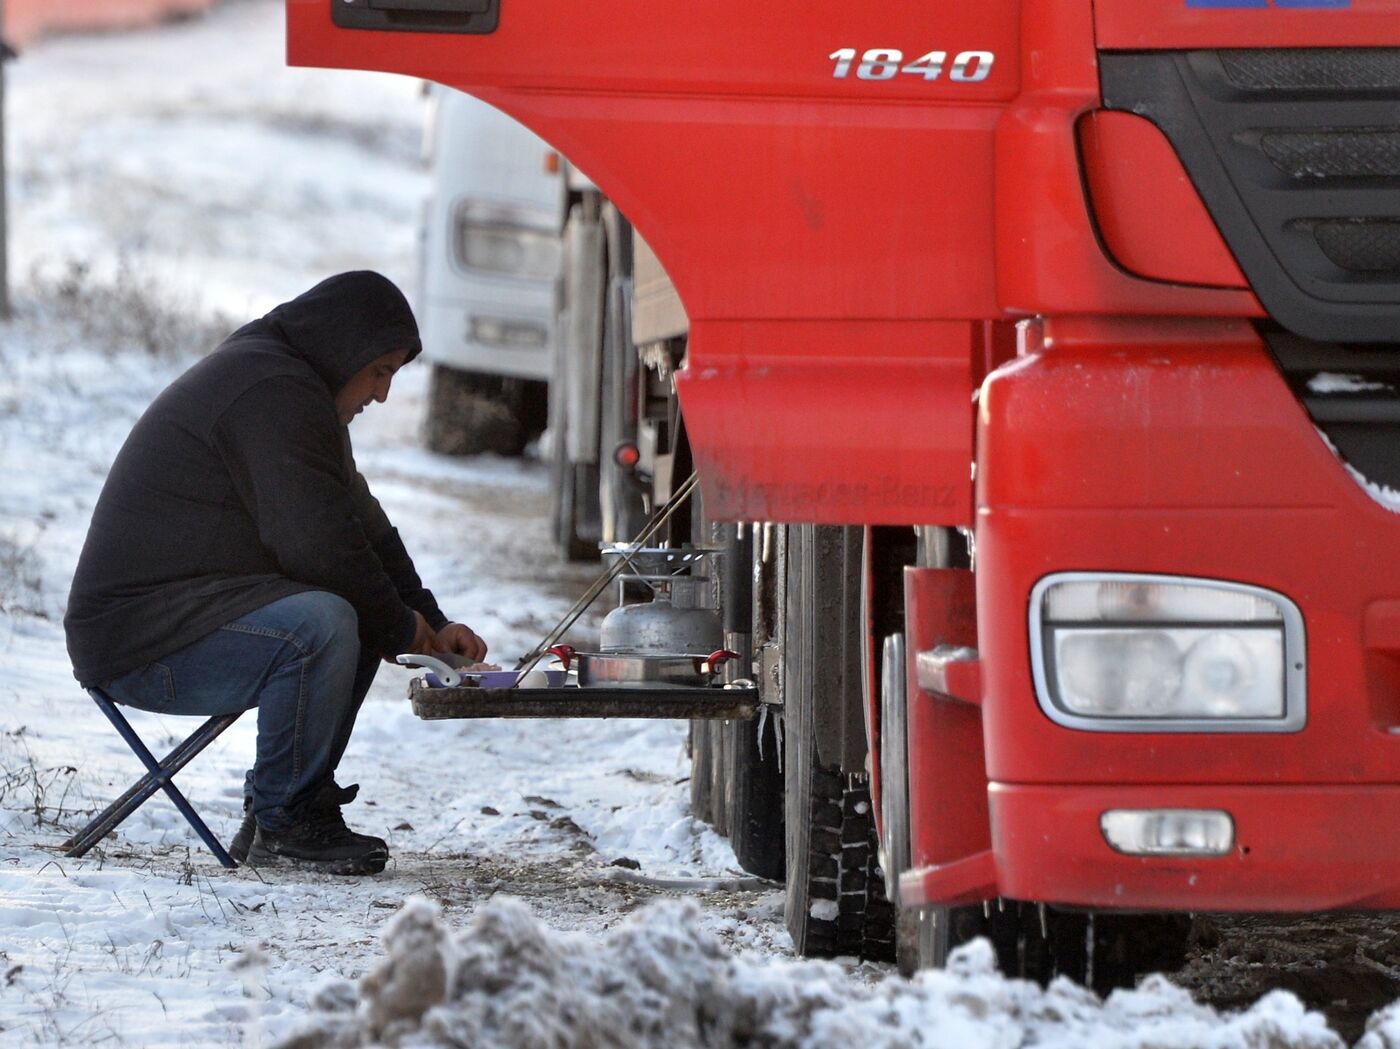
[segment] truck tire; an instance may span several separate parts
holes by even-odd
[[[596,500],[597,482],[597,465],[567,463],[557,456],[552,460],[554,528],[556,542],[567,561],[577,563],[597,561],[600,556],[597,540],[589,537],[587,523],[590,518],[585,508],[591,494]]]
[[[1061,975],[1104,995],[1117,988],[1132,988],[1140,977],[1155,972],[1173,972],[1184,964],[1192,927],[1190,916],[1104,913],[1091,914],[1011,900],[996,900],[983,907],[930,908],[901,915],[902,932],[911,932],[916,942],[919,968],[943,967],[952,948],[983,935],[993,944],[1001,972],[1006,976],[1037,981],[1043,985]]]
[[[602,208],[601,218],[606,234],[607,283],[603,316],[599,458],[601,532],[605,542],[625,542],[635,537],[645,525],[647,517],[643,495],[646,488],[630,467],[624,466],[615,458],[620,445],[636,445],[640,409],[638,349],[632,344],[632,275],[631,226],[611,202]]]
[[[712,825],[716,832],[729,838],[738,865],[750,875],[781,882],[785,869],[783,810],[782,740],[777,715],[765,715],[757,721],[694,721],[690,723],[691,782],[691,807],[694,817]],[[691,496],[691,538],[708,545],[722,544],[728,558],[744,558],[737,570],[745,578],[751,573],[752,548],[737,543],[731,526],[727,533],[705,518],[702,498],[697,494]],[[727,574],[719,585],[727,609],[740,591],[731,620],[726,623],[725,644],[742,654],[749,652],[752,597]]]
[[[1191,940],[1194,922],[1188,914],[1127,914],[1099,913],[1091,916],[1094,946],[1088,980],[1096,992],[1103,995],[1116,988],[1134,986],[1140,977],[1155,972],[1172,972],[1184,965]]]
[[[585,195],[585,199],[570,206],[563,234],[564,262],[557,286],[556,341],[549,407],[551,477],[556,542],[569,562],[597,561],[601,526],[599,499],[599,427],[593,407],[602,401],[600,362],[602,312],[605,305],[607,258],[598,222],[599,202],[594,195]]]
[[[785,732],[787,774],[785,847],[787,856],[785,918],[797,953],[805,958],[850,955],[887,962],[894,959],[894,909],[884,896],[882,875],[878,866],[868,788],[862,780],[816,762],[814,742],[801,726],[801,719],[788,716]]]
[[[554,542],[568,562],[584,562],[597,559],[598,551],[595,543],[589,541],[583,527],[583,517],[579,505],[580,488],[586,489],[587,479],[578,475],[586,468],[569,460],[566,447],[567,397],[561,394],[548,398],[548,430],[551,447],[546,450],[550,468],[551,510]],[[563,391],[564,383],[557,360],[552,390]],[[565,322],[561,319],[561,330]]]
[[[492,453],[508,456],[520,456],[530,436],[523,413],[525,407],[520,396],[512,397],[507,384],[519,385],[524,381],[504,379],[500,376],[460,370],[436,363],[432,367],[425,415],[422,426],[422,437],[425,448],[439,454],[459,456]]]
[[[1086,981],[1088,958],[1087,931],[1090,916],[1081,912],[1068,912],[1015,900],[998,900],[991,903],[980,917],[983,930],[978,934],[987,936],[996,950],[999,965],[1004,975],[1036,981],[1044,985],[1057,976],[1064,976],[1082,984]],[[950,924],[950,939],[960,932],[953,920]]]
[[[882,866],[890,882],[887,894],[892,900],[898,900],[897,882],[910,863],[907,701],[904,673],[905,639],[902,633],[888,635],[882,647],[880,721],[881,821],[885,831],[882,846]]]
[[[789,528],[786,589],[788,610],[783,641],[786,888],[785,919],[797,953],[808,958],[848,954],[876,960],[894,961],[894,909],[885,896],[867,777],[824,759],[817,752],[815,668],[820,664],[823,673],[841,675],[840,685],[820,692],[840,702],[860,702],[860,667],[839,666],[818,648],[816,609],[837,603],[855,609],[859,601],[843,601],[844,573],[809,570],[802,552],[816,541],[813,525]]]
[[[709,824],[716,833],[728,837],[728,809],[731,792],[727,783],[725,747],[726,741],[722,732],[723,723],[705,720],[691,722],[691,733],[693,742],[692,797],[692,808],[697,817]]]
[[[730,818],[734,804],[734,784],[732,772],[732,755],[722,722],[707,722],[712,752],[713,799],[712,804],[713,826],[717,834],[727,838],[731,836]]]
[[[893,633],[884,639],[881,652],[879,747],[881,837],[880,864],[886,880],[886,895],[896,907],[896,963],[902,975],[910,976],[920,968],[941,967],[946,959],[947,944],[930,938],[943,931],[947,915],[934,915],[904,906],[899,899],[899,878],[910,865],[909,792],[907,768],[907,690],[904,678],[905,639],[903,633]]]
[[[691,760],[690,801],[692,816],[699,821],[713,825],[714,821],[713,807],[714,791],[714,751],[709,721],[691,721],[689,725],[689,751]]]
[[[716,726],[728,754],[728,834],[740,867],[752,875],[774,881],[782,881],[785,875],[784,790],[781,756],[782,737],[778,730],[778,718],[775,714],[754,722],[724,722]]]

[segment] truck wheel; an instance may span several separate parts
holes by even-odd
[[[781,757],[778,748],[783,746],[777,716],[770,716],[759,722],[727,722],[716,725],[729,757],[727,764],[729,788],[727,821],[729,837],[739,864],[749,874],[775,881],[782,881],[785,872],[784,807],[784,788]]]
[[[1104,995],[1117,988],[1132,988],[1141,976],[1154,972],[1172,972],[1184,963],[1192,926],[1190,916],[1071,912],[1024,902],[1005,900],[992,903],[985,933],[995,946],[1001,971],[1006,975],[1045,982],[1063,975]]]
[[[847,954],[875,960],[893,960],[894,911],[884,897],[882,876],[877,864],[869,792],[862,780],[815,762],[814,743],[803,729],[801,718],[788,715],[785,726],[787,794],[785,839],[787,862],[785,919],[799,956],[826,957]]]
[[[611,203],[602,208],[601,220],[607,233],[607,279],[602,321],[602,342],[600,416],[600,506],[603,538],[609,542],[624,542],[636,536],[645,525],[647,517],[643,496],[644,487],[631,468],[618,463],[615,455],[622,444],[636,444],[640,411],[645,410],[639,394],[639,355],[632,341],[632,299],[631,226]]]
[[[727,777],[725,748],[727,741],[723,733],[724,723],[708,721],[691,722],[692,738],[697,741],[691,784],[699,786],[700,795],[698,799],[692,789],[693,808],[699,813],[703,805],[703,815],[699,817],[709,824],[718,835],[727,837],[729,833],[728,816],[731,792]]]
[[[886,895],[897,908],[896,957],[901,972],[907,976],[920,967],[919,926],[920,913],[900,906],[898,890],[899,878],[910,864],[909,793],[907,762],[907,687],[905,676],[905,639],[903,633],[893,633],[884,639],[881,656],[879,746],[881,823],[884,829],[880,845],[880,863],[885,880]]]
[[[521,388],[519,413],[517,417],[523,429],[527,442],[535,440],[543,435],[548,425],[549,382],[544,380],[519,380]]]
[[[998,900],[988,905],[984,933],[991,941],[996,951],[1000,968],[1005,975],[1037,981],[1043,985],[1057,976],[1065,976],[1079,983],[1085,983],[1088,959],[1088,915],[1081,912],[1069,912],[1013,900]]]
[[[711,740],[710,723],[703,721],[691,721],[689,725],[689,749],[691,761],[690,800],[692,816],[702,822],[713,825],[713,748]]]
[[[785,876],[785,852],[783,815],[784,789],[779,718],[768,713],[756,721],[729,721],[712,724],[713,735],[721,756],[718,765],[720,787],[716,790],[716,828],[727,834],[740,867],[750,874],[777,882]],[[705,518],[702,495],[692,495],[692,535],[695,541],[725,549],[724,570],[718,582],[724,598],[725,645],[741,653],[741,663],[751,656],[754,626],[752,618],[753,544],[740,539],[734,526],[719,526]]]
[[[691,781],[691,807],[694,817],[712,825],[716,832],[728,837],[740,868],[753,875],[775,881],[782,880],[785,868],[783,809],[782,739],[778,716],[768,715],[757,721],[694,721],[690,723]],[[751,634],[736,628],[747,624],[753,597],[737,580],[747,579],[752,571],[752,549],[737,539],[731,526],[725,535],[704,518],[702,498],[692,495],[692,537],[707,544],[722,544],[726,554],[726,574],[720,585],[726,604],[743,611],[727,624],[725,643],[740,652],[748,652]]]
[[[550,467],[551,493],[551,508],[555,543],[569,562],[595,561],[599,555],[596,543],[587,538],[583,524],[585,517],[580,506],[580,497],[586,497],[588,481],[586,465],[573,463],[568,457],[566,433],[567,397],[564,392],[565,386],[556,362],[556,372],[551,395],[548,400],[548,431],[551,447],[546,451]]]
[[[589,519],[584,506],[591,492],[596,502],[597,480],[597,465],[569,463],[557,455],[553,460],[553,506],[555,514],[555,539],[566,559],[571,562],[584,562],[597,561],[600,555],[596,536],[591,538],[587,535],[585,522]]]
[[[981,905],[955,907],[901,908],[898,914],[898,960],[900,972],[907,977],[919,969],[940,969],[946,966],[948,956],[953,949],[980,936],[989,936],[989,922]]]
[[[564,262],[557,287],[556,339],[549,405],[555,539],[568,561],[597,561],[601,527],[599,503],[598,420],[589,407],[600,402],[600,339],[607,263],[602,232],[598,220],[596,195],[586,194],[584,200],[570,206],[563,236]]]
[[[1156,915],[1098,913],[1091,918],[1094,943],[1089,979],[1095,991],[1103,996],[1115,988],[1132,987],[1140,977],[1155,972],[1172,972],[1184,965],[1194,923],[1189,915],[1176,914]]]
[[[860,702],[860,664],[822,650],[825,640],[818,638],[818,609],[858,608],[859,600],[847,600],[845,572],[812,570],[815,533],[811,525],[789,529],[786,588],[787,606],[783,641],[786,893],[785,918],[799,956],[855,955],[880,960],[894,959],[894,909],[885,897],[867,778],[844,769],[817,754],[816,709],[819,695],[829,702]],[[826,679],[818,690],[816,673],[840,676]]]
[[[432,452],[448,455],[471,455],[489,452],[509,456],[519,456],[525,447],[527,435],[516,405],[512,405],[503,377],[459,370],[435,363],[431,372],[426,412],[422,428],[423,443]]]
[[[1089,914],[1048,908],[1013,900],[996,900],[983,907],[928,908],[900,913],[901,963],[906,949],[917,958],[917,968],[942,968],[951,949],[982,935],[990,940],[996,952],[999,970],[1008,977],[1034,980],[1043,985],[1060,975],[1090,987],[1102,996],[1117,988],[1132,988],[1140,977],[1155,972],[1172,972],[1184,965],[1192,924],[1186,915]]]

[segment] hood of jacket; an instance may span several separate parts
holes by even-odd
[[[298,297],[275,308],[263,318],[299,356],[313,368],[334,395],[362,368],[387,353],[407,349],[410,361],[422,350],[418,327],[405,296],[387,277],[372,271],[353,271],[329,277]]]

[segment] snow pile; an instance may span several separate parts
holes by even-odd
[[[386,957],[356,986],[340,980],[323,986],[311,998],[318,1011],[308,1027],[278,1043],[278,1049],[349,1049],[366,1046],[632,1049],[659,1046],[675,1049],[763,1046],[772,1049],[853,1045],[874,1049],[917,1046],[1069,1049],[1089,1045],[1131,1049],[1341,1049],[1343,1043],[1322,1018],[1285,991],[1272,992],[1243,1013],[1225,1014],[1194,1004],[1187,992],[1156,976],[1135,990],[1115,992],[1105,1001],[1067,979],[1045,987],[999,976],[989,944],[979,940],[954,952],[947,970],[922,972],[911,982],[892,976],[874,985],[861,982],[835,964],[732,955],[714,935],[700,928],[700,909],[691,901],[661,901],[639,909],[601,936],[550,930],[518,900],[498,897],[478,909],[467,929],[455,935],[446,928],[435,905],[421,898],[411,900],[388,922],[383,935]],[[1390,1049],[1400,1042],[1379,1041],[1366,1049]]]
[[[1400,1049],[1400,1002],[1396,1002],[1372,1014],[1367,1021],[1364,1035],[1356,1044],[1355,1049]]]
[[[1314,430],[1333,455],[1343,466],[1349,475],[1366,493],[1371,499],[1392,512],[1400,513],[1400,493],[1385,485],[1370,479],[1345,459],[1341,451],[1322,428],[1314,426]]]
[[[1308,382],[1308,390],[1315,394],[1357,393],[1381,390],[1393,392],[1394,388],[1383,382],[1369,381],[1358,375],[1347,373],[1318,372]]]

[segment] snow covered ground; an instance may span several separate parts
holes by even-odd
[[[49,41],[9,68],[11,200],[17,319],[0,327],[0,1045],[319,1045],[626,1046],[1340,1046],[1321,1019],[1281,992],[1225,1019],[1160,979],[1102,1002],[1067,983],[1042,990],[996,976],[985,948],[973,946],[950,971],[905,982],[884,966],[793,962],[778,889],[715,883],[739,876],[729,846],[688,816],[684,725],[661,722],[419,722],[403,699],[408,673],[385,667],[364,710],[340,777],[363,785],[349,822],[388,838],[395,857],[381,877],[349,879],[219,868],[163,798],[149,803],[85,860],[64,859],[57,845],[138,775],[137,763],[71,679],[60,624],[66,593],[90,512],[113,454],[149,398],[230,327],[336,271],[371,265],[413,289],[414,223],[426,184],[416,148],[422,109],[416,82],[367,74],[284,69],[279,2],[227,0],[209,18],[138,34]],[[588,574],[561,564],[548,546],[546,472],[535,462],[441,460],[416,447],[426,368],[412,367],[353,428],[359,460],[446,610],[476,627],[504,663],[530,646],[581,591]],[[239,820],[241,776],[253,749],[253,719],[245,718],[181,775],[179,782],[226,841]],[[157,750],[189,732],[190,720],[132,715]],[[1400,1045],[1400,1018],[1380,1017],[1368,1049]]]

